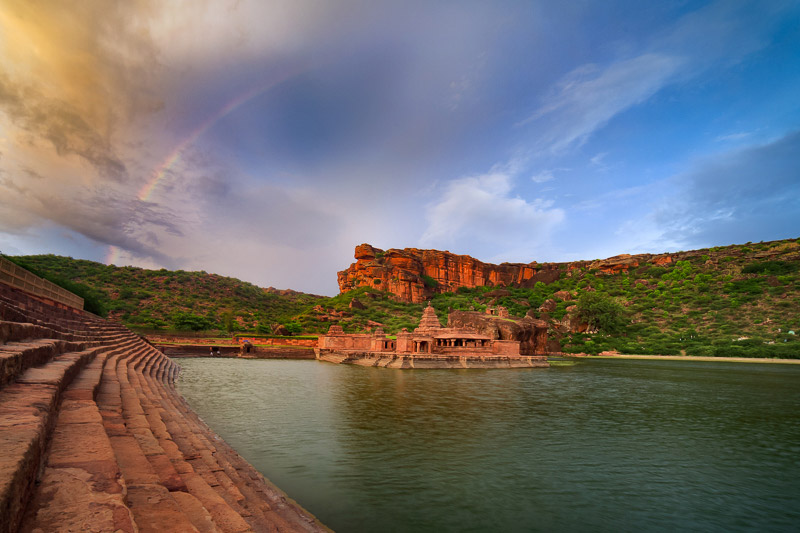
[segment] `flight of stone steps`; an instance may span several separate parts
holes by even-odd
[[[270,483],[213,432],[192,411],[173,386],[180,368],[170,359],[125,328],[80,311],[61,309],[40,301],[6,285],[0,283],[0,533],[68,531],[158,532],[329,531],[317,520]]]

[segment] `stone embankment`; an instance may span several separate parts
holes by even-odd
[[[417,354],[409,355],[380,354],[365,352],[327,352],[316,355],[318,360],[339,364],[346,364],[397,369],[484,369],[507,368],[547,368],[549,365],[545,356],[519,356],[515,357],[503,356],[475,356],[469,357],[454,355],[423,355]]]
[[[0,533],[66,531],[170,532],[327,531],[324,526],[270,483],[213,432],[195,415],[173,386],[180,369],[173,361],[125,328],[80,311],[54,307],[0,283]]]

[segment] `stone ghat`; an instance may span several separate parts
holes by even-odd
[[[82,312],[57,308],[0,283],[0,533],[65,531],[172,532],[329,531],[320,522],[272,485],[198,418],[173,386],[180,367],[127,329]]]
[[[381,354],[369,352],[346,352],[324,351],[317,350],[317,360],[340,364],[349,364],[365,366],[400,369],[467,369],[512,368],[545,368],[550,366],[545,356],[459,356],[437,355],[407,355]]]

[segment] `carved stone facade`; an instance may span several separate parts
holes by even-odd
[[[345,334],[340,325],[332,325],[327,335],[319,337],[316,353],[318,359],[334,362],[401,368],[434,368],[507,367],[548,366],[545,355],[546,337],[546,327],[539,337],[543,342],[542,348],[525,355],[521,355],[521,342],[517,340],[505,340],[465,328],[443,327],[430,303],[423,313],[419,326],[410,333],[404,328],[392,339],[379,328],[372,334]],[[508,312],[503,308],[498,308],[492,314],[498,317],[508,318]]]

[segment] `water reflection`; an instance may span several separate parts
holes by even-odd
[[[797,475],[800,440],[800,368],[774,365],[729,365],[720,363],[592,360],[573,366],[523,370],[405,371],[343,366],[304,361],[233,361],[197,359],[180,361],[185,370],[179,388],[203,418],[269,478],[338,531],[473,531],[590,530],[594,531],[791,529],[800,519],[794,503],[800,494]]]

